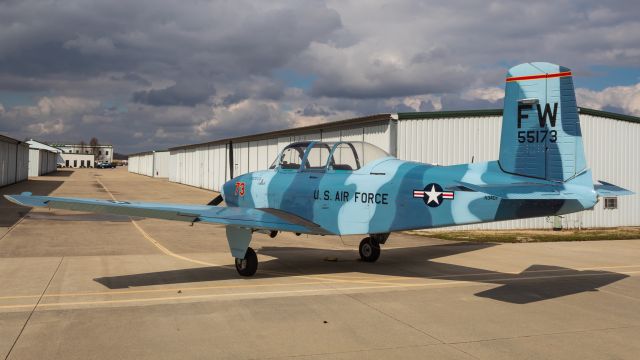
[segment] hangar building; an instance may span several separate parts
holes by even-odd
[[[29,144],[6,136],[0,135],[0,187],[22,181],[28,179],[29,165]]]
[[[129,155],[128,162],[128,171],[131,172],[152,177],[167,178],[169,177],[169,160],[170,152],[165,150],[166,151],[153,151],[145,152]]]
[[[57,170],[57,161],[58,155],[61,151],[61,150],[43,143],[31,139],[26,142],[29,144],[29,153],[28,176],[41,176],[53,172]]]
[[[304,140],[336,141],[340,140],[363,141],[372,143],[401,159],[443,165],[488,161],[498,159],[502,117],[502,109],[492,110],[450,111],[383,114],[241,137],[223,139],[206,143],[181,146],[169,149],[168,177],[170,181],[218,191],[224,182],[239,174],[268,168],[282,148],[292,142]],[[640,165],[638,159],[640,152],[640,118],[580,107],[580,118],[587,159],[595,180],[603,180],[633,190],[638,194],[599,202],[592,210],[560,217],[564,228],[632,226],[640,226]],[[457,227],[467,229],[486,229],[551,228],[553,220],[547,217],[462,226]],[[146,162],[148,168],[151,160],[142,160],[149,153],[129,156],[130,172],[149,173],[139,165],[130,165],[135,162]]]

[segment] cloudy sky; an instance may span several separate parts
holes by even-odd
[[[385,1],[241,1],[194,1],[0,0],[0,133],[21,139],[28,137],[48,141],[88,141],[94,135],[103,143],[114,143],[117,152],[128,153],[379,113],[392,112],[493,108],[502,107],[504,73],[511,66],[527,61],[547,61],[561,64],[574,70],[579,105],[640,116],[640,4],[636,0],[606,1]]]

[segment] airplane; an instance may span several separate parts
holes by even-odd
[[[327,235],[366,235],[359,245],[359,255],[364,262],[375,262],[380,256],[382,246],[392,232],[573,213],[593,208],[600,197],[629,195],[633,192],[603,181],[595,185],[585,159],[571,70],[551,63],[533,62],[518,65],[509,69],[505,82],[505,94],[499,158],[495,161],[443,166],[400,160],[370,143],[347,141],[328,142],[310,141],[292,143],[283,149],[269,169],[240,175],[225,183],[219,195],[206,205],[186,205],[39,196],[26,193],[4,196],[11,202],[30,207],[44,207],[191,222],[198,222],[225,225],[227,239],[237,272],[242,276],[254,276],[258,267],[257,255],[250,245],[253,232],[266,233],[273,237],[282,231],[300,234]],[[227,206],[218,206],[223,200]]]

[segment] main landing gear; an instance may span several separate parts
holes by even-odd
[[[372,239],[371,236],[363,239],[360,243],[359,248],[359,254],[362,261],[369,262],[375,262],[380,256],[380,245],[377,241]]]
[[[359,248],[359,254],[362,261],[369,262],[373,262],[377,261],[380,256],[381,250],[380,245],[385,243],[389,236],[387,232],[386,234],[372,234],[368,237],[363,239],[360,243]]]
[[[258,266],[258,261],[257,256],[254,250],[250,247],[248,247],[244,258],[245,259],[235,258],[235,266],[238,273],[242,276],[248,277],[252,276],[256,273]]]
[[[232,256],[235,256],[235,266],[239,275],[246,277],[252,276],[257,272],[258,264],[258,259],[255,251],[249,246],[252,235],[252,229],[233,226],[227,226],[226,229],[227,238]],[[363,262],[373,262],[377,261],[381,253],[381,244],[385,243],[389,237],[389,233],[381,233],[377,234],[371,234],[362,240],[359,246],[359,254]],[[269,235],[277,235],[273,233]]]

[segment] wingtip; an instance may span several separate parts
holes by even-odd
[[[33,193],[29,192],[23,192],[19,195],[4,195],[4,198],[13,203],[23,206],[34,206],[28,204],[23,201],[21,201],[20,197],[31,197]]]
[[[15,197],[17,195],[4,195],[4,198],[11,202],[19,205],[23,205],[22,203],[18,201]]]

